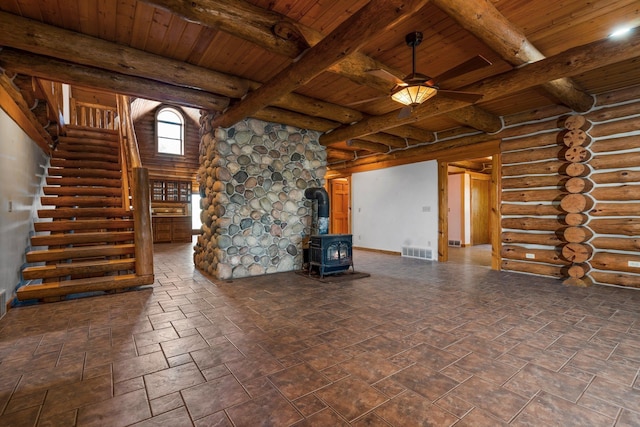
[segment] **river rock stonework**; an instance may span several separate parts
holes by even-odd
[[[304,198],[305,188],[323,186],[326,169],[326,150],[318,143],[319,133],[252,119],[246,119],[229,128],[211,128],[212,113],[201,112],[201,132],[199,181],[201,196],[201,212],[202,228],[195,247],[194,261],[197,268],[220,279],[239,278],[301,269],[303,260],[302,239],[308,234],[311,220],[311,202]]]

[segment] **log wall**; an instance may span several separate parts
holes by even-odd
[[[599,97],[594,108],[583,116],[571,113],[538,119],[534,124],[513,125],[511,138],[503,138],[501,145],[502,161],[502,269],[560,278],[567,284],[584,286],[594,282],[602,284],[635,287],[640,286],[640,181],[640,87]]]
[[[185,121],[185,156],[179,156],[156,153],[155,123],[156,111],[167,105],[152,103],[153,108],[144,109],[144,113],[139,113],[134,120],[134,126],[139,146],[140,155],[143,166],[148,168],[150,179],[158,178],[163,179],[173,178],[192,181],[192,188],[197,191],[198,187],[196,175],[199,167],[199,148],[200,138],[199,133],[200,125],[198,120],[191,117],[183,107],[173,107],[181,110]]]

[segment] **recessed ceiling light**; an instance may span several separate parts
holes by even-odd
[[[611,38],[618,38],[628,34],[631,30],[633,28],[629,27],[621,27],[616,29],[608,36]]]

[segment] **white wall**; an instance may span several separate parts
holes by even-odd
[[[4,111],[0,109],[0,290],[5,290],[8,302],[15,295],[14,289],[20,282],[20,269],[25,260],[25,250],[29,244],[29,234],[33,229],[33,218],[37,215],[36,211],[40,206],[40,195],[43,177],[48,158],[42,151],[17,125]],[[11,213],[9,207],[11,203]]]
[[[438,226],[438,170],[437,161],[424,162],[353,174],[352,179],[352,218],[353,246],[374,249],[401,252],[403,245],[421,248],[432,248],[433,258],[437,260]]]

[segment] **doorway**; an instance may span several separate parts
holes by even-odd
[[[480,263],[496,270],[500,270],[501,258],[501,229],[500,225],[501,163],[499,151],[499,140],[488,146],[486,150],[473,153],[476,157],[472,157],[467,153],[460,153],[439,161],[439,184],[440,192],[438,260],[443,263],[449,261],[449,251],[455,261],[466,260],[473,264]],[[463,203],[465,211],[450,221],[449,214],[450,210],[449,195],[450,189],[453,197],[463,197],[459,194],[467,191],[466,198]],[[460,180],[461,183],[449,189],[449,175],[451,168],[459,174],[466,174],[466,180]],[[460,230],[460,239],[450,239],[449,228],[453,231]],[[463,248],[471,249],[465,253]]]
[[[350,178],[334,178],[329,181],[330,193],[330,234],[350,234],[351,227],[350,220],[351,217],[350,212],[351,208],[350,199]]]

